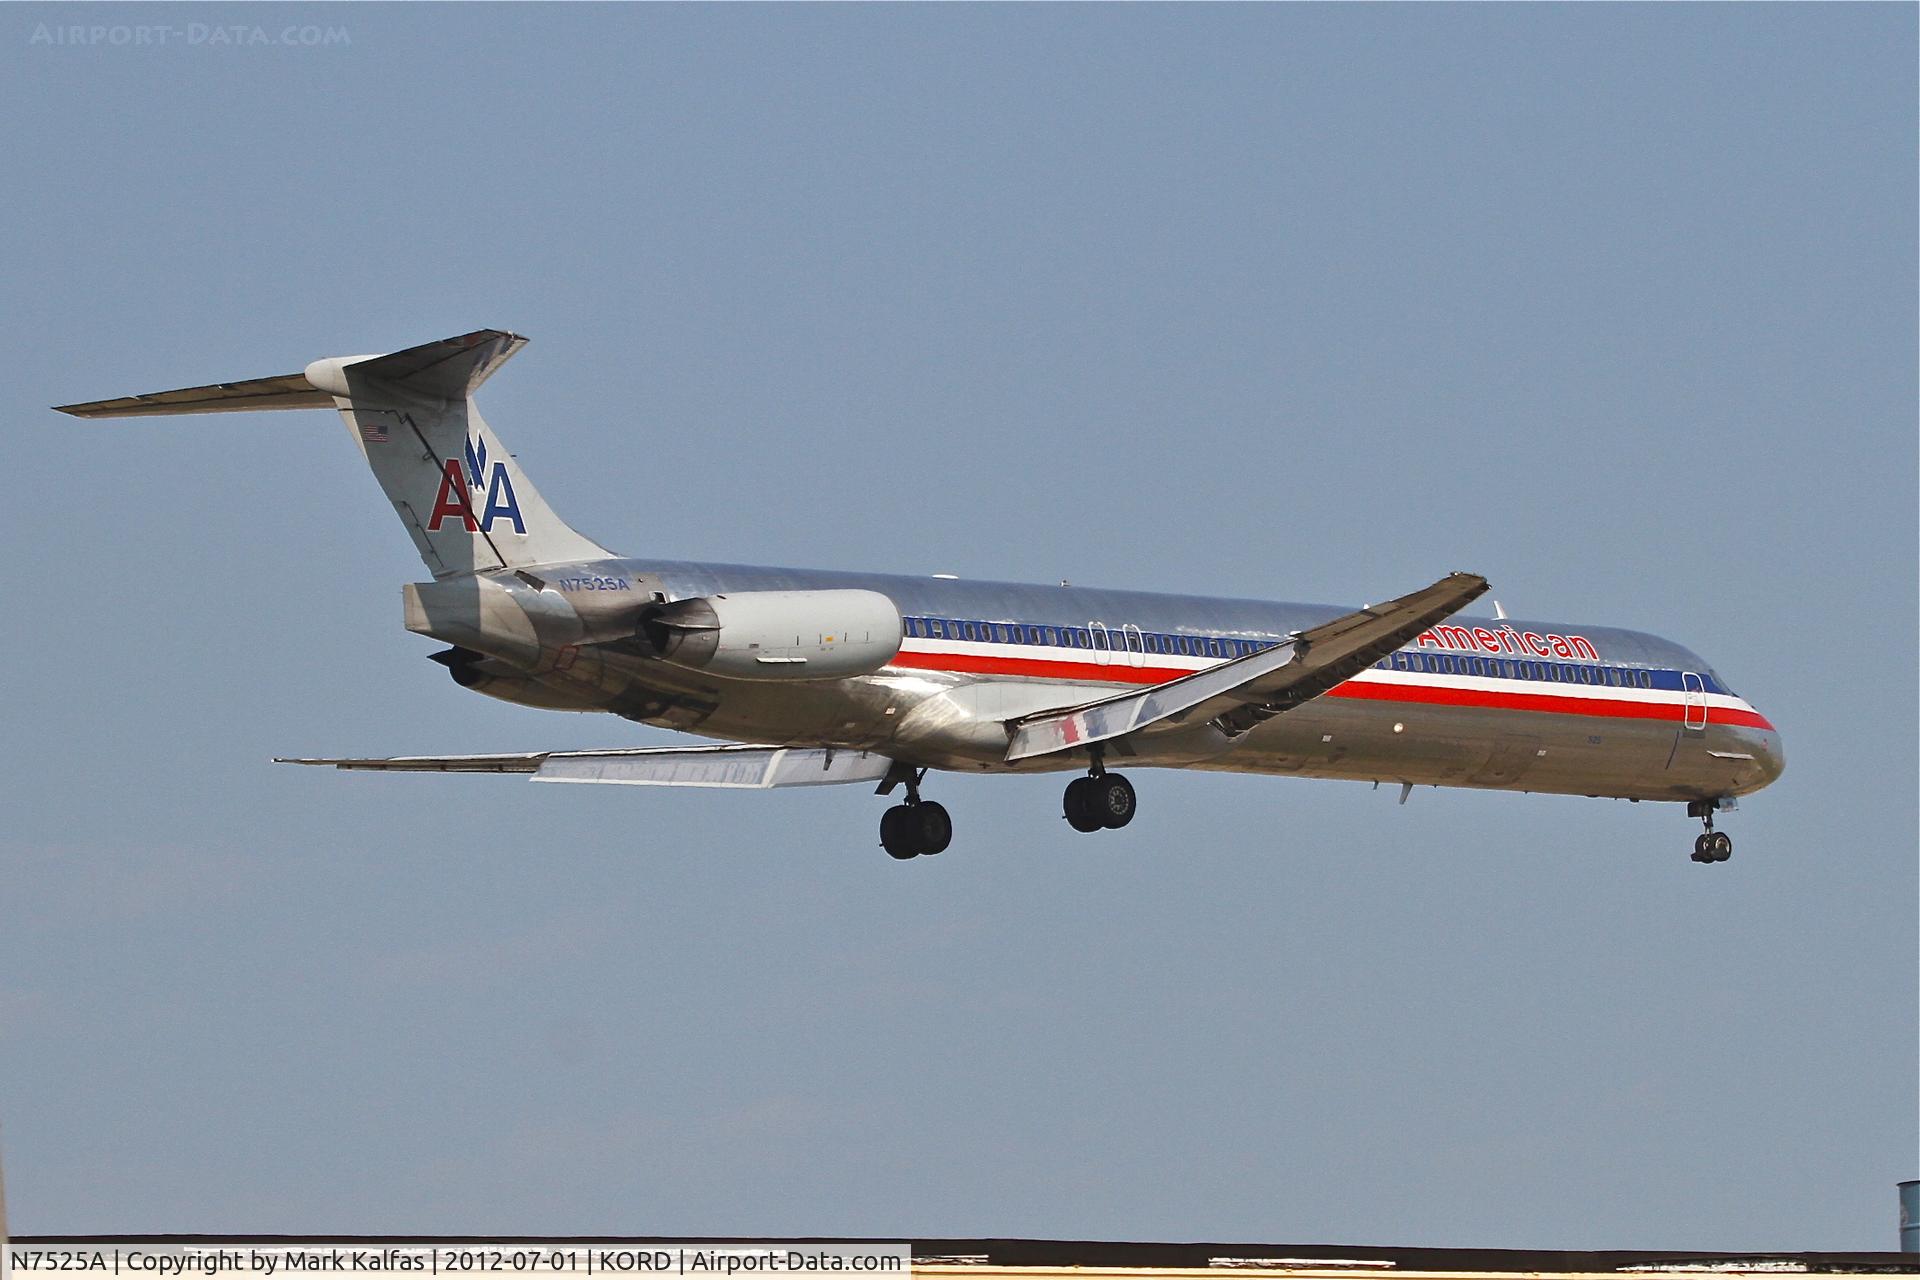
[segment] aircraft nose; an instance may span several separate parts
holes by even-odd
[[[1753,753],[1760,773],[1755,789],[1769,785],[1783,775],[1785,764],[1784,748],[1781,736],[1777,730],[1770,729],[1760,733]]]

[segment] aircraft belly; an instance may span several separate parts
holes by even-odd
[[[1669,770],[1675,727],[1663,721],[1628,722],[1575,715],[1468,708],[1386,705],[1321,699],[1268,721],[1240,740],[1226,757],[1199,767],[1353,780],[1672,800],[1728,792],[1692,770],[1677,775]]]

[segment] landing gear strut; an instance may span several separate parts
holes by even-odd
[[[945,850],[951,842],[953,831],[952,819],[943,805],[920,798],[919,785],[926,771],[896,764],[879,788],[879,794],[888,794],[896,785],[905,784],[906,801],[883,812],[880,829],[882,847],[896,860],[906,860],[922,855],[935,855]]]
[[[1096,747],[1088,776],[1074,779],[1066,788],[1063,801],[1064,817],[1076,831],[1087,833],[1103,829],[1118,829],[1128,824],[1136,812],[1136,795],[1133,787],[1123,775],[1105,772],[1099,751]]]
[[[1696,840],[1691,859],[1698,863],[1726,862],[1732,856],[1733,842],[1727,833],[1714,831],[1714,813],[1719,806],[1716,800],[1697,800],[1688,803],[1688,816],[1702,818],[1705,830]]]

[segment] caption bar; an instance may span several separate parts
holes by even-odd
[[[6,1260],[15,1275],[84,1272],[107,1275],[194,1280],[216,1277],[304,1277],[317,1274],[373,1274],[410,1273],[420,1276],[542,1273],[576,1275],[669,1275],[698,1277],[904,1275],[910,1272],[910,1249],[905,1243],[712,1243],[636,1244],[530,1241],[345,1244],[289,1241],[255,1245],[186,1246],[160,1241],[150,1243],[35,1242],[8,1246]]]

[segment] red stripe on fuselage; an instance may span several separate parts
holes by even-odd
[[[1683,721],[1685,716],[1684,703],[1584,697],[1574,694],[1492,691],[1474,688],[1349,680],[1327,692],[1330,697],[1415,704],[1481,708],[1614,718]],[[1143,685],[1158,684],[1194,673],[1184,668],[1139,667],[1075,661],[958,653],[917,653],[902,650],[891,663],[897,667],[971,674],[1013,675],[1091,682]],[[1757,712],[1715,705],[1707,708],[1710,722],[1773,731],[1773,725]]]
[[[1380,701],[1556,713],[1598,717],[1683,721],[1686,708],[1680,703],[1594,698],[1575,695],[1523,693],[1437,686],[1349,681],[1328,692],[1327,696]],[[1756,712],[1721,706],[1705,708],[1710,722],[1771,730],[1773,726]]]
[[[1095,662],[1011,657],[961,653],[916,653],[902,650],[893,661],[893,666],[963,673],[1015,675],[1128,684],[1159,684],[1194,672],[1189,669],[1108,665]]]

